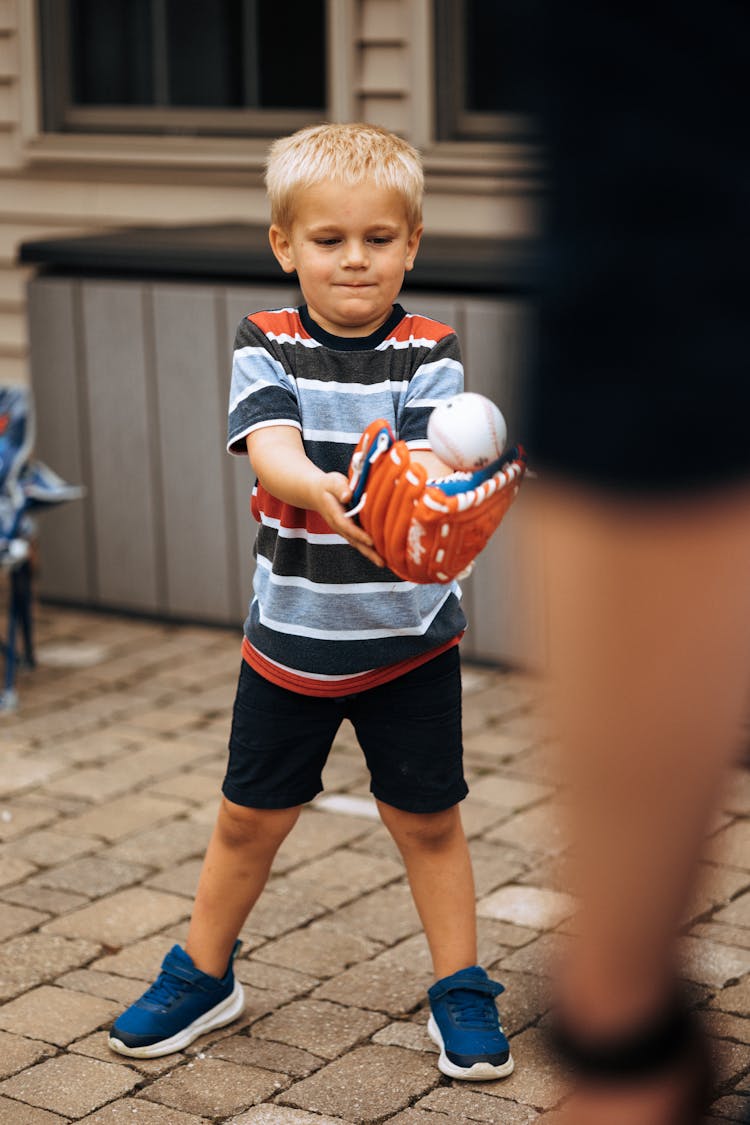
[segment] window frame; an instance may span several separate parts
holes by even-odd
[[[330,86],[326,75],[326,105],[317,110],[288,108],[264,109],[260,107],[220,108],[149,106],[81,106],[73,103],[68,0],[37,0],[36,11],[40,112],[40,131],[42,135],[74,137],[97,136],[168,137],[201,138],[209,141],[225,138],[267,138],[294,131],[310,123],[326,120],[330,111]],[[326,42],[329,50],[331,13],[326,3]]]
[[[516,113],[495,113],[472,111],[466,108],[466,89],[465,74],[467,21],[465,17],[464,0],[433,0],[435,76],[436,80],[433,84],[435,103],[435,143],[441,145],[462,144],[475,145],[490,143],[499,146],[508,142],[534,142],[534,132],[532,120],[528,115]]]

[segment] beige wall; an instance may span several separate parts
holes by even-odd
[[[35,0],[0,0],[0,382],[25,382],[29,376],[25,285],[31,272],[17,265],[17,249],[24,240],[133,225],[267,220],[261,176],[266,142],[224,139],[45,136],[40,132]],[[430,0],[330,0],[331,116],[339,120],[361,119],[376,122],[403,134],[423,150],[428,184],[425,218],[429,230],[447,233],[523,234],[533,229],[534,215],[531,197],[536,171],[536,155],[516,147],[435,145],[431,120],[433,87]]]

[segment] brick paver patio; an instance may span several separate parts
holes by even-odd
[[[542,684],[532,676],[473,666],[465,667],[465,747],[471,794],[463,806],[476,869],[481,960],[508,988],[501,1005],[516,1060],[516,1072],[502,1083],[460,1084],[440,1076],[425,1028],[429,959],[397,852],[374,812],[366,772],[350,728],[341,731],[325,773],[326,795],[309,807],[280,852],[270,883],[247,925],[238,973],[246,988],[247,1010],[236,1024],[203,1038],[182,1054],[149,1061],[124,1059],[108,1051],[105,1030],[115,1015],[144,989],[173,941],[183,940],[202,854],[215,815],[239,653],[239,632],[177,626],[43,607],[38,619],[38,668],[19,679],[20,710],[0,717],[0,1121],[4,1125],[202,1125],[219,1122],[235,1125],[429,1125],[552,1123],[569,1086],[545,1049],[546,982],[556,955],[570,938],[573,901],[561,888],[560,869],[565,843],[554,806],[560,800],[552,742],[544,735]],[[713,829],[685,943],[685,972],[716,1048],[722,1090],[712,1110],[715,1121],[746,1121],[750,1095],[750,771],[737,769]]]

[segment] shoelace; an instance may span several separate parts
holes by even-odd
[[[460,1027],[475,1029],[488,1030],[498,1028],[497,1012],[493,999],[488,995],[467,989],[452,990],[446,1000],[449,1011],[455,1024]]]
[[[165,1009],[173,1000],[178,999],[186,990],[188,986],[186,982],[179,977],[173,975],[164,969],[144,995],[142,999]]]

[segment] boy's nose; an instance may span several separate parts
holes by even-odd
[[[342,260],[343,265],[350,268],[360,268],[367,265],[368,261],[368,257],[366,248],[363,243],[353,242],[347,242],[344,247],[344,252]]]

